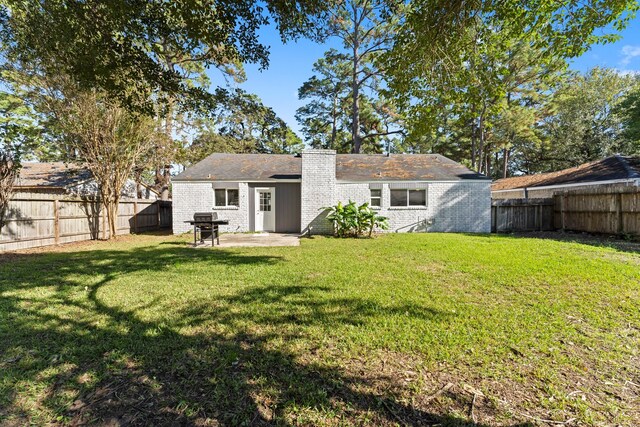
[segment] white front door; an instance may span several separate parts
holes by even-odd
[[[255,188],[255,231],[275,231],[275,188]]]

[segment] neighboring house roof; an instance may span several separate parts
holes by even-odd
[[[92,176],[90,171],[77,165],[60,162],[42,162],[40,163],[23,163],[18,177],[16,180],[14,187],[19,188],[27,188],[42,187],[62,189],[70,187],[89,180]]]
[[[68,190],[74,187],[92,180],[92,174],[88,169],[76,164],[60,162],[39,162],[37,163],[23,163],[18,177],[14,185],[15,190],[26,189]],[[156,189],[144,183],[139,183],[144,187],[150,191],[158,195],[159,193]]]
[[[549,173],[519,176],[502,179],[495,181],[492,185],[492,191],[498,191],[551,186],[558,186],[574,184],[599,182],[634,179],[640,179],[640,157],[629,157],[614,155],[604,159],[584,164],[576,167]]]
[[[359,154],[337,154],[336,159],[336,176],[337,180],[354,181],[427,181],[472,179],[483,180],[488,178],[472,171],[460,164],[440,155],[427,154],[369,155]],[[302,160],[300,156],[267,154],[231,154],[217,153],[209,156],[174,178],[174,181],[207,180],[216,181],[254,181],[280,179],[300,179],[302,174]]]

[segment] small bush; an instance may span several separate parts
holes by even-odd
[[[379,228],[384,230],[388,229],[388,218],[379,215],[366,203],[358,206],[356,203],[350,200],[349,203],[344,205],[340,201],[337,205],[325,208],[330,210],[330,214],[326,217],[334,224],[334,234],[338,237],[357,237],[366,235],[370,238],[375,228]]]

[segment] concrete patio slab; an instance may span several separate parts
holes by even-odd
[[[295,234],[269,233],[229,233],[220,235],[220,244],[214,246],[222,248],[237,247],[265,247],[288,246],[299,246],[300,244],[299,235]],[[198,247],[211,247],[210,241],[203,244],[198,245]]]

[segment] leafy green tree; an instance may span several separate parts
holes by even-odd
[[[118,207],[123,189],[128,179],[132,176],[134,168],[139,161],[154,145],[154,139],[158,133],[152,118],[131,113],[106,96],[95,91],[88,92],[71,87],[61,88],[65,100],[55,104],[55,110],[50,112],[56,116],[59,128],[64,134],[65,139],[72,145],[79,161],[89,169],[98,186],[100,201],[106,212],[110,232],[109,237],[114,238],[117,234]]]
[[[553,113],[547,117],[543,124],[543,131],[549,143],[540,150],[537,170],[557,170],[574,166],[618,153],[629,153],[630,147],[625,133],[623,117],[617,113],[620,104],[630,89],[637,85],[635,76],[621,75],[612,69],[595,68],[584,74],[573,74],[553,95],[552,103]]]
[[[178,94],[167,92],[160,92],[156,95],[154,113],[158,122],[158,127],[164,131],[165,138],[157,138],[156,145],[145,160],[146,166],[140,165],[136,168],[137,172],[146,168],[153,170],[155,186],[159,191],[163,200],[168,199],[171,179],[171,165],[177,161],[179,154],[189,139],[189,135],[193,130],[193,124],[197,113],[189,103],[179,102],[183,98]],[[180,76],[181,81],[189,88],[196,88],[207,90],[211,83],[206,71],[206,59],[198,52],[194,53],[182,52],[179,46],[175,46],[175,40],[162,38],[156,43],[150,43],[148,49],[152,52],[158,63],[163,70]],[[217,68],[225,78],[237,83],[246,80],[242,64],[230,59],[220,58],[217,64]]]
[[[383,103],[385,85],[384,81],[386,70],[379,60],[382,54],[391,48],[402,10],[400,3],[390,12],[387,2],[375,0],[351,0],[339,3],[330,10],[326,35],[339,38],[343,44],[344,52],[341,57],[331,56],[343,60],[332,63],[336,68],[343,67],[348,60],[350,74],[344,80],[350,86],[350,124],[353,153],[360,153],[365,138],[374,140],[391,135],[400,135],[403,131],[394,126],[383,126],[380,115],[374,118],[373,111],[380,113],[389,110],[393,107],[393,103]],[[370,99],[368,107],[373,107],[363,113],[367,102],[366,98]],[[391,124],[388,118],[397,116],[391,114],[384,118],[387,124]],[[378,103],[378,108],[374,107]]]
[[[222,101],[216,110],[210,113],[210,117],[198,121],[197,132],[191,144],[185,148],[182,159],[185,164],[192,164],[215,152],[248,153],[272,153],[276,154],[295,153],[301,151],[303,147],[302,141],[276,113],[269,107],[264,105],[260,99],[255,95],[237,89],[231,92],[225,91],[217,95]]]
[[[154,112],[153,94],[161,93],[179,96],[184,103],[215,103],[215,98],[202,87],[190,85],[181,73],[162,60],[161,55],[168,46],[175,66],[182,69],[186,63],[198,63],[206,67],[226,67],[230,64],[257,63],[264,67],[268,65],[268,47],[259,42],[258,28],[274,22],[284,40],[304,34],[312,37],[316,31],[315,20],[331,6],[331,2],[312,0],[295,0],[291,2],[268,0],[264,2],[208,0],[204,1],[175,0],[169,3],[160,0],[140,1],[104,1],[92,0],[80,2],[69,0],[5,0],[0,7],[1,36],[12,55],[26,62],[38,60],[49,74],[67,74],[83,88],[97,88],[105,91],[126,105],[144,109],[149,113]]]
[[[299,99],[308,101],[305,105],[299,108],[296,113],[296,118],[302,126],[302,130],[308,143],[313,147],[334,149],[343,153],[355,152],[356,148],[353,141],[353,97],[352,62],[348,53],[341,53],[334,49],[330,49],[314,65],[313,70],[315,74],[299,88]],[[401,140],[404,135],[403,120],[398,112],[394,102],[386,93],[381,75],[372,77],[358,92],[357,112],[360,132],[358,152],[379,153],[385,145],[389,150],[397,150],[401,145]]]
[[[542,113],[548,94],[562,78],[566,63],[561,58],[551,62],[539,62],[540,51],[517,40],[504,40],[497,29],[492,38],[477,44],[476,48],[466,54],[465,66],[450,72],[448,79],[434,78],[430,90],[418,104],[414,105],[409,127],[411,131],[408,139],[413,141],[412,151],[441,153],[462,162],[483,173],[494,176],[504,176],[509,173],[511,155],[515,146],[523,141],[541,143],[536,127]],[[499,86],[485,84],[492,81],[500,81]],[[443,68],[437,67],[434,72],[445,72]]]
[[[438,148],[453,136],[468,140],[468,148],[460,147],[460,140],[453,144],[468,165],[484,173],[494,173],[497,150],[502,150],[502,175],[509,170],[509,150],[516,140],[520,131],[529,132],[530,126],[519,129],[513,126],[520,120],[535,122],[537,113],[524,109],[540,103],[524,93],[531,83],[550,84],[544,80],[558,71],[558,63],[581,54],[593,43],[608,42],[617,39],[613,34],[595,35],[595,31],[609,25],[615,30],[623,29],[638,7],[635,1],[619,0],[576,2],[570,0],[514,1],[413,0],[396,37],[393,49],[381,58],[388,70],[389,84],[405,116],[411,118],[409,138],[420,143],[417,148]],[[512,119],[498,115],[507,109]],[[524,83],[518,81],[520,77],[529,75]],[[500,125],[504,128],[496,132],[495,125]],[[524,66],[512,66],[521,61]]]
[[[325,53],[324,57],[315,62],[313,68],[314,75],[301,86],[298,91],[299,100],[309,101],[297,110],[296,118],[302,126],[302,131],[309,144],[315,148],[335,149],[341,152],[350,151],[350,144],[351,138],[348,101],[350,92],[349,79],[350,72],[348,58],[333,48]]]
[[[629,91],[626,96],[619,104],[614,112],[618,114],[623,123],[624,128],[622,134],[623,141],[620,145],[619,151],[623,154],[630,155],[640,156],[640,83],[636,77],[634,86]]]

